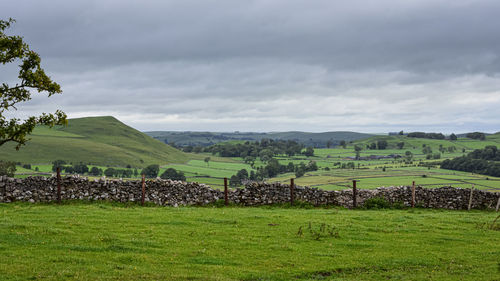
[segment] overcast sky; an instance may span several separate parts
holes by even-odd
[[[279,131],[298,130],[311,132],[345,130],[366,132],[411,131],[419,130],[439,132],[500,131],[500,1],[428,0],[354,0],[344,1],[322,0],[258,0],[98,1],[28,1],[19,0],[1,2],[0,19],[14,18],[18,21],[7,33],[23,36],[30,47],[42,56],[42,65],[48,74],[61,85],[64,93],[50,98],[40,95],[18,110],[19,115],[33,114],[63,109],[70,118],[88,116],[111,115],[140,130],[245,131]],[[11,67],[0,66],[0,82],[15,81]]]

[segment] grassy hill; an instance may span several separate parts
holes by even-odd
[[[388,143],[388,149],[395,149],[398,143],[403,142],[405,143],[403,150],[410,149],[422,149],[423,144],[432,147],[436,152],[440,145],[446,147],[455,146],[460,153],[464,149],[469,152],[475,149],[479,149],[489,145],[500,146],[500,132],[495,134],[486,135],[486,140],[483,141],[466,138],[459,138],[455,141],[447,140],[441,140],[421,138],[412,138],[405,135],[379,136],[375,136],[360,140],[354,141],[353,144],[361,145],[363,148],[370,144],[378,141],[379,140],[386,140]]]
[[[279,140],[294,140],[307,146],[320,147],[326,147],[327,142],[331,140],[334,144],[338,144],[341,140],[352,141],[367,138],[374,135],[368,134],[344,131],[340,131],[317,133],[301,132],[297,131],[283,132],[258,133],[246,132],[235,132],[231,133],[217,132],[186,132],[164,131],[153,131],[144,133],[166,143],[174,143],[180,146],[186,146],[190,145],[195,146],[206,146],[221,142],[234,141],[257,141],[265,138]]]
[[[45,127],[37,127],[32,134],[28,143],[17,152],[14,148],[14,144],[8,143],[0,147],[0,159],[26,163],[49,163],[55,160],[59,159],[74,163],[81,162],[102,165],[143,167],[150,164],[185,163],[188,159],[186,154],[122,123],[114,117],[107,116],[105,117],[93,117],[70,119],[67,126],[51,128]]]

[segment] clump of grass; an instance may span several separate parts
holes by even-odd
[[[407,209],[407,205],[406,207],[403,202],[396,202],[392,203],[382,197],[373,197],[375,198],[370,198],[364,201],[364,203],[361,208],[364,209]]]
[[[493,221],[489,227],[491,230],[495,230],[500,231],[500,223],[497,223],[497,222],[500,217],[500,215],[498,215]]]
[[[321,223],[318,227],[314,227],[310,221],[307,226],[300,226],[297,232],[297,236],[301,237],[305,237],[305,236],[309,237],[314,240],[319,240],[322,238],[339,238],[340,236],[336,226],[334,225],[330,225],[325,223]],[[306,231],[304,235],[304,227]]]
[[[215,202],[204,205],[200,205],[203,207],[221,208],[226,207],[235,207],[242,206],[230,201],[228,202],[228,206],[225,205],[225,200],[223,199],[219,199],[215,201]]]
[[[384,198],[382,197],[373,197],[375,198],[370,198],[364,201],[363,208],[366,209],[388,209],[392,208],[392,207],[391,203]]]

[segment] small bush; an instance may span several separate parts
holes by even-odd
[[[395,209],[406,209],[408,208],[403,202],[399,201],[398,202],[394,202],[392,205],[392,208]]]
[[[385,199],[386,198],[380,197],[375,197],[366,200],[363,205],[363,208],[368,209],[389,209],[392,207],[390,202]]]

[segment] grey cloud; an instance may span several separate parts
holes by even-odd
[[[306,0],[255,1],[214,0],[204,1],[184,0],[175,1],[18,1],[1,5],[0,18],[14,17],[18,21],[10,32],[23,35],[30,46],[41,54],[46,71],[63,86],[64,94],[50,99],[36,97],[19,114],[63,108],[72,116],[113,114],[142,129],[201,129],[222,130],[226,128],[237,130],[311,130],[360,129],[371,132],[384,131],[393,128],[436,128],[442,131],[463,130],[476,127],[495,131],[500,122],[496,109],[500,106],[499,95],[500,38],[498,34],[500,1],[426,1],[352,1]],[[463,102],[472,96],[479,97],[473,101]]]
[[[496,1],[380,1],[373,2],[361,1],[340,2],[333,1],[223,1],[147,1],[143,2],[123,1],[56,2],[24,1],[10,8],[19,19],[18,30],[33,40],[48,57],[83,58],[97,65],[128,64],[132,62],[190,60],[215,60],[241,58],[276,58],[325,65],[334,70],[384,69],[423,72],[497,73],[498,69],[500,38],[495,35],[500,24],[500,3]]]

